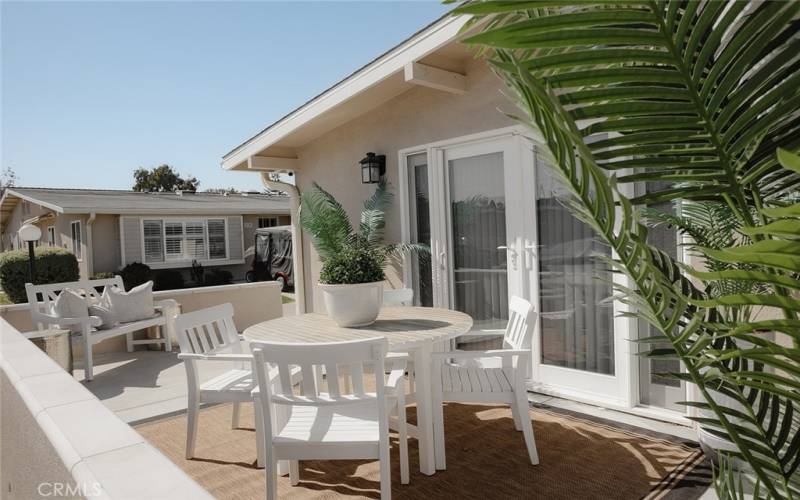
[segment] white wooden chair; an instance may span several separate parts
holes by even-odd
[[[407,288],[401,288],[399,289],[384,289],[383,294],[383,306],[393,307],[404,306],[409,306],[413,305],[414,293],[413,289]]]
[[[504,336],[503,349],[484,351],[455,351],[433,354],[433,388],[434,436],[436,449],[443,452],[436,455],[436,469],[445,469],[443,401],[485,404],[505,403],[510,405],[516,429],[523,432],[530,460],[533,465],[537,465],[539,461],[531,422],[525,382],[531,357],[530,342],[537,315],[529,302],[519,297],[512,297],[509,305],[510,315]]]
[[[108,329],[96,329],[101,323],[101,318],[94,316],[88,316],[76,318],[68,318],[55,316],[52,311],[57,297],[64,289],[69,288],[82,293],[87,302],[87,308],[91,301],[100,303],[101,293],[96,289],[108,286],[114,286],[124,290],[123,279],[117,274],[114,278],[34,285],[26,282],[26,292],[32,321],[40,331],[55,326],[62,327],[79,326],[84,352],[84,370],[86,382],[93,380],[93,359],[92,346],[108,338],[125,335],[127,351],[132,352],[135,345],[146,344],[164,344],[166,352],[172,350],[172,338],[173,320],[179,309],[177,302],[171,299],[154,302],[155,317],[132,322],[118,324]],[[133,333],[154,326],[160,327],[161,338],[134,340]]]
[[[405,403],[402,398],[403,390],[397,388],[402,382],[405,370],[401,361],[386,382],[382,368],[386,358],[387,342],[383,337],[349,342],[305,344],[293,344],[252,341],[250,345],[255,358],[254,365],[259,387],[253,391],[254,400],[261,408],[258,414],[265,441],[267,500],[277,499],[277,465],[279,460],[290,460],[290,478],[292,486],[299,483],[299,460],[360,459],[380,459],[381,499],[389,499],[391,495],[387,399],[386,385],[394,387],[399,411],[398,421],[405,423]],[[402,474],[407,483],[408,470],[405,426],[401,425],[400,437]],[[339,372],[344,365],[352,376],[353,391],[348,393],[340,389]],[[302,378],[299,395],[292,390],[291,373],[294,366],[301,368]],[[365,381],[374,376],[375,392],[365,392]],[[270,384],[269,372],[277,366],[279,383]],[[323,388],[317,375],[324,368],[326,375]],[[284,409],[284,415],[276,415],[276,408]],[[365,373],[365,368],[371,368],[372,373]]]
[[[252,355],[237,332],[233,320],[234,310],[230,303],[220,305],[180,315],[177,318],[175,324],[181,351],[178,357],[184,361],[187,375],[188,389],[188,417],[186,447],[186,459],[194,458],[195,445],[197,434],[199,405],[206,403],[233,403],[232,428],[239,426],[240,403],[252,401],[251,391],[255,386],[255,381],[252,371]],[[199,366],[200,362],[227,362],[233,365],[231,369],[201,383]],[[259,466],[263,466],[262,446],[258,446],[259,450],[258,460]],[[262,442],[261,430],[256,426],[257,444]],[[256,421],[259,417],[260,407],[255,405]]]

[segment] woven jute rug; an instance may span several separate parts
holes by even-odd
[[[510,411],[507,407],[446,404],[445,411],[447,470],[428,477],[419,472],[416,439],[409,439],[411,484],[400,485],[396,440],[392,439],[392,495],[402,499],[493,499],[497,498],[596,499],[690,499],[697,498],[709,484],[708,468],[697,445],[667,436],[560,409],[539,407],[530,410],[541,463],[536,467],[529,463],[522,433],[515,431]],[[260,499],[265,497],[265,477],[263,469],[257,469],[252,405],[243,405],[241,428],[231,429],[231,405],[218,405],[201,410],[195,459],[184,459],[186,423],[185,414],[139,424],[135,429],[218,499]],[[377,461],[301,461],[300,466],[300,484],[292,488],[287,477],[279,478],[278,493],[283,499],[379,498],[379,470]],[[415,421],[414,407],[409,407],[409,421]]]

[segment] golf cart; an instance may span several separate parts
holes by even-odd
[[[251,270],[246,273],[245,277],[247,282],[266,281],[278,281],[282,287],[282,291],[289,292],[294,290],[292,248],[292,234],[290,226],[275,226],[277,227],[261,228],[255,230],[254,253]]]

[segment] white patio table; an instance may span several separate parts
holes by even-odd
[[[473,322],[471,317],[461,312],[438,308],[416,307],[390,307],[382,309],[375,323],[369,326],[350,328],[339,327],[329,316],[319,313],[311,313],[294,316],[287,316],[255,324],[244,330],[243,334],[247,340],[298,343],[329,342],[363,339],[381,336],[387,338],[390,350],[396,352],[408,352],[414,358],[417,407],[417,427],[416,431],[419,447],[421,473],[429,475],[435,474],[435,455],[445,450],[434,450],[431,398],[431,353],[444,347],[449,340],[470,331]]]

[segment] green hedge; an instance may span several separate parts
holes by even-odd
[[[79,280],[79,271],[78,262],[74,254],[64,249],[55,247],[37,247],[35,250],[36,284],[44,284],[75,281]],[[29,281],[29,262],[27,249],[16,250],[0,253],[0,285],[11,301],[15,303],[23,303],[28,301],[25,290],[25,283]]]

